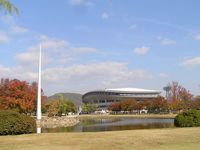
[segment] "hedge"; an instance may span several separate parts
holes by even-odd
[[[29,116],[24,115],[16,112],[5,110],[0,110],[0,135],[14,135],[21,134],[34,133],[36,130],[36,123],[35,119]]]
[[[190,110],[183,112],[177,115],[175,118],[174,122],[175,126],[180,127],[191,127],[200,126],[200,110]]]

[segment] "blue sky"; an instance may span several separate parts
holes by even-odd
[[[59,92],[76,92],[83,93],[93,89],[115,88],[132,87],[162,90],[164,86],[173,81],[177,81],[195,95],[199,95],[200,87],[200,19],[199,0],[137,0],[41,0],[43,1],[11,0],[20,10],[20,15],[8,16],[2,11],[0,17],[0,78],[16,78],[29,81],[37,81],[37,65],[39,44],[41,43],[43,54],[42,87],[46,95],[50,95]]]

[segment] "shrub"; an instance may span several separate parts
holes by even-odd
[[[16,112],[5,110],[1,110],[0,113],[0,135],[15,135],[19,134],[34,133],[36,129],[36,121],[32,117],[21,114],[20,114]]]
[[[191,127],[200,126],[200,110],[190,110],[183,112],[179,114],[175,117],[175,122],[174,120],[175,126],[180,127]]]

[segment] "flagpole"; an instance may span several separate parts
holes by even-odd
[[[38,72],[38,85],[37,100],[37,120],[38,124],[40,124],[40,122],[42,116],[41,115],[41,43],[40,46],[39,53],[39,57]],[[38,128],[37,126],[37,133],[41,133],[41,130],[40,125],[39,126]]]

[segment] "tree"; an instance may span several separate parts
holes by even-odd
[[[37,88],[37,84],[38,83],[34,82],[31,84],[25,81],[21,81],[16,79],[11,80],[7,79],[1,79],[0,86],[0,108],[3,109],[10,109],[15,110],[21,113],[28,114],[35,113],[36,111],[36,104]],[[42,103],[44,107],[44,104],[45,96],[42,96]]]
[[[10,15],[14,13],[18,15],[19,13],[19,12],[18,8],[13,5],[9,0],[0,0],[0,10],[3,10],[6,14],[8,12]]]
[[[86,104],[83,104],[82,107],[82,112],[85,113],[89,114],[96,111],[97,109],[97,105],[93,104],[88,104],[90,103]]]
[[[150,102],[149,101],[149,106],[148,104],[147,108],[150,113],[155,113],[168,112],[168,107],[169,109],[167,100],[163,97],[160,96],[156,98]]]
[[[35,109],[36,91],[35,87],[34,87],[25,81],[21,81],[16,79],[12,80],[7,79],[3,80],[2,78],[0,86],[0,93],[1,101],[0,105],[5,109],[14,109],[20,112],[21,113],[26,113],[24,114],[32,113]]]
[[[171,94],[170,99],[171,101],[184,100],[191,100],[193,96],[192,95],[189,91],[182,86],[177,83],[179,82],[173,82],[169,85],[171,86],[170,92],[170,96]]]
[[[41,96],[41,111],[42,111],[42,113],[46,113],[47,112],[46,103],[47,103],[47,96],[45,96],[42,94],[42,96]],[[35,112],[36,112],[36,109],[35,109]],[[42,92],[43,93],[43,92]]]
[[[58,107],[59,111],[58,109],[58,115],[62,116],[60,115],[64,114],[65,115],[69,113],[70,112],[75,113],[77,110],[75,104],[71,101],[67,99],[64,99],[64,95],[63,94],[59,94],[58,97]]]
[[[121,103],[121,110],[124,111],[128,111],[129,113],[135,109],[137,104],[135,100],[128,99],[126,100],[122,100]]]
[[[185,110],[191,108],[192,100],[193,96],[187,89],[182,86],[177,83],[179,82],[173,82],[170,84],[170,88],[171,86],[169,93],[170,91],[170,96],[169,101],[170,105],[170,109],[174,111],[179,111],[179,112],[183,110]]]
[[[54,116],[58,115],[59,116],[66,115],[70,112],[75,113],[77,112],[77,109],[75,105],[72,101],[65,99],[64,98],[63,94],[59,94],[57,98],[54,99],[49,101],[47,105],[47,108],[48,116]]]
[[[69,112],[76,113],[77,111],[77,109],[75,105],[71,100],[67,100],[66,102],[67,108],[66,109],[66,113],[71,113]]]
[[[194,109],[200,109],[200,96],[199,96],[195,97],[195,98],[192,102],[191,108]]]
[[[58,114],[59,116],[66,115],[71,112],[74,113],[77,111],[76,108],[75,104],[72,102],[68,100],[59,100],[58,103]]]
[[[136,109],[138,112],[139,113],[141,112],[139,111],[143,109],[147,107],[146,106],[145,104],[147,104],[143,102],[145,101],[139,101],[138,103],[137,101]]]
[[[47,103],[47,108],[48,116],[52,117],[50,116],[56,116],[58,114],[59,110],[59,108],[57,100],[52,100]]]
[[[112,111],[117,111],[115,112],[120,111],[121,111],[121,103],[119,102],[115,102],[111,104],[108,108],[108,109]]]

